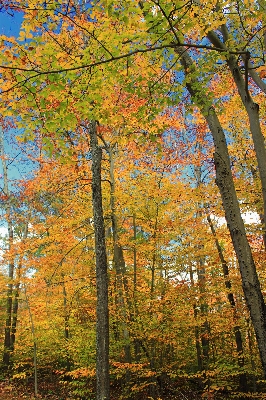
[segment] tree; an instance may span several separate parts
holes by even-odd
[[[221,80],[230,73],[243,104],[238,104],[242,112],[243,105],[247,113],[255,149],[262,190],[262,195],[257,207],[265,213],[265,152],[263,140],[263,127],[260,123],[256,102],[259,96],[250,89],[248,75],[254,80],[256,89],[264,91],[264,83],[254,70],[249,70],[257,58],[262,61],[265,31],[261,27],[264,17],[262,4],[254,2],[247,11],[244,4],[226,2],[215,7],[207,1],[199,3],[181,3],[178,7],[167,1],[162,2],[128,3],[97,4],[81,11],[75,2],[70,9],[67,2],[62,1],[59,7],[55,4],[49,8],[38,8],[34,0],[31,8],[26,8],[22,34],[26,37],[34,35],[30,43],[21,44],[12,39],[7,39],[2,45],[5,50],[2,55],[3,87],[3,107],[11,101],[13,113],[23,110],[25,117],[20,126],[25,128],[25,137],[32,135],[32,130],[39,130],[47,150],[57,148],[63,153],[68,151],[69,142],[61,139],[67,137],[72,141],[71,134],[85,121],[99,120],[101,125],[109,125],[121,130],[125,139],[133,131],[138,139],[145,135],[154,139],[164,130],[164,126],[157,127],[158,115],[167,105],[179,107],[179,102],[191,108],[186,102],[186,96],[190,96],[190,101],[199,108],[208,125],[212,135],[215,149],[214,160],[216,171],[216,180],[221,196],[228,226],[240,268],[244,293],[256,334],[264,371],[266,374],[266,349],[265,345],[266,325],[265,306],[254,260],[241,215],[241,209],[236,193],[225,129],[221,125],[222,118],[219,114],[219,101],[226,103],[225,95],[214,90],[216,77]],[[252,31],[245,25],[249,17],[252,10]],[[152,289],[154,285],[155,258],[152,267]],[[129,120],[126,108],[131,103]],[[10,111],[2,109],[7,115]],[[37,31],[42,33],[36,36]],[[157,237],[155,232],[154,243]]]
[[[97,388],[97,400],[108,400],[110,396],[109,367],[109,320],[108,297],[108,277],[107,270],[108,270],[105,239],[105,230],[102,203],[101,184],[101,165],[102,151],[98,144],[96,125],[96,121],[90,123],[89,129],[92,158],[92,188],[93,214],[95,234],[96,271],[97,305],[96,317],[97,315],[96,335],[97,357],[96,364]]]
[[[13,291],[14,279],[15,262],[14,247],[14,236],[12,219],[11,208],[11,196],[8,183],[8,175],[5,152],[4,151],[4,145],[3,130],[1,126],[0,139],[0,144],[4,183],[3,192],[5,204],[5,212],[7,224],[8,234],[8,249],[9,253],[8,270],[8,287],[7,294],[5,334],[4,345],[3,361],[5,368],[8,368],[10,363],[10,355],[14,347],[14,335],[15,331],[17,314],[17,307],[18,306],[14,305],[14,315],[12,310],[14,301],[13,297],[14,295]]]

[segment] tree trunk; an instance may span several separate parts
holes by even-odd
[[[122,333],[124,344],[124,354],[123,361],[127,363],[131,363],[131,359],[130,338],[128,329],[127,324],[127,311],[126,309],[127,305],[126,299],[129,298],[128,293],[128,282],[126,274],[126,270],[123,252],[123,249],[119,242],[119,231],[116,212],[115,185],[115,179],[114,170],[115,166],[114,161],[115,153],[115,149],[113,146],[109,145],[107,150],[109,154],[110,168],[110,184],[111,188],[110,199],[111,215],[112,225],[113,247],[113,260],[116,276],[117,303],[118,309],[118,316],[120,313],[121,319],[121,323]],[[128,381],[128,375],[125,380]]]
[[[14,237],[13,236],[13,226],[11,218],[10,192],[8,185],[8,172],[5,158],[4,147],[4,140],[2,127],[0,127],[0,154],[2,162],[3,173],[3,177],[4,183],[3,192],[6,198],[6,202],[4,206],[6,222],[7,222],[8,236],[8,249],[9,253],[8,272],[8,284],[7,288],[6,309],[6,317],[5,328],[4,343],[3,360],[4,368],[8,369],[10,362],[10,356],[12,349],[12,340],[11,336],[12,326],[12,316],[13,294],[13,289],[14,271],[15,267],[14,262],[14,255],[12,254]]]
[[[154,297],[155,285],[155,277],[156,257],[156,252],[157,246],[156,242],[157,238],[158,221],[159,213],[159,206],[157,203],[156,210],[155,221],[154,225],[152,238],[154,243],[153,244],[153,251],[151,267],[151,289],[150,291],[151,295],[151,299],[155,298]]]
[[[210,346],[209,342],[210,332],[210,326],[208,320],[208,304],[206,301],[205,292],[206,294],[206,272],[204,263],[204,259],[201,255],[197,264],[197,272],[200,294],[201,292],[200,311],[201,316],[204,316],[205,320],[203,324],[201,325],[200,329],[200,333],[202,349],[202,368],[205,372],[209,367],[209,350]],[[196,187],[198,188],[201,186],[202,172],[201,166],[195,166],[194,171],[195,176],[196,180]],[[199,202],[198,206],[197,217],[202,217],[201,205]],[[197,245],[198,249],[202,248],[203,244]],[[200,152],[202,146],[199,144]]]
[[[134,240],[133,257],[133,272],[134,276],[133,280],[134,284],[133,289],[134,299],[135,301],[135,296],[137,284],[137,259],[136,242],[137,237],[136,222],[136,215],[134,212],[133,217],[133,236]]]
[[[132,322],[138,313],[137,300],[136,296],[137,292],[137,250],[136,246],[137,238],[136,214],[134,213],[132,217],[133,219],[133,237],[134,241],[133,254],[133,306],[132,310],[133,312],[131,318]],[[134,338],[134,354],[135,362],[140,362],[140,349],[140,342],[138,338]]]
[[[37,357],[37,344],[35,332],[35,327],[33,317],[30,306],[29,299],[27,293],[26,285],[24,285],[24,289],[25,297],[26,304],[29,312],[29,316],[31,325],[31,330],[33,342],[33,350],[34,370],[34,385],[35,397],[38,397],[38,377],[37,362],[38,364]]]
[[[11,351],[14,351],[15,341],[16,337],[17,325],[18,317],[17,319],[19,303],[20,285],[21,281],[22,265],[22,256],[20,255],[17,267],[16,274],[16,282],[15,289],[13,295],[12,317],[11,320],[12,320],[11,325],[11,341],[10,348],[11,346]],[[24,227],[21,239],[23,243],[26,239],[28,234],[28,218],[26,219]]]
[[[96,324],[96,369],[97,391],[97,400],[110,400],[109,359],[109,321],[108,298],[108,273],[106,249],[105,238],[105,231],[102,202],[101,179],[101,170],[102,150],[98,144],[96,129],[96,122],[92,121],[89,126],[90,141],[92,161],[92,189],[93,211],[94,220],[95,240],[96,268],[96,289],[97,293]]]
[[[177,47],[176,50],[180,57],[186,76],[192,79],[187,84],[187,88],[192,98],[200,109],[206,120],[211,131],[215,147],[214,160],[216,171],[216,183],[219,189],[221,196],[227,224],[236,254],[241,274],[243,291],[247,305],[249,309],[257,340],[264,373],[266,377],[266,317],[264,301],[255,265],[249,244],[247,238],[244,225],[242,218],[231,171],[230,160],[224,132],[214,109],[209,103],[207,95],[204,93],[196,79],[189,75],[189,71],[195,70],[195,66],[190,56],[182,49]]]
[[[259,105],[254,102],[248,90],[248,60],[246,55],[246,76],[244,80],[236,58],[235,56],[231,55],[227,58],[227,63],[238,90],[240,97],[248,115],[250,129],[254,145],[258,166],[262,188],[263,208],[263,231],[264,243],[266,247],[265,217],[266,219],[266,153],[264,137],[261,130],[259,115]],[[207,36],[213,45],[226,49],[226,45],[219,39],[215,32],[210,31]],[[222,28],[224,40],[227,38],[227,29],[225,25]]]
[[[67,371],[71,371],[71,359],[68,348],[69,344],[70,333],[69,329],[70,329],[69,321],[70,315],[70,311],[68,305],[67,293],[65,283],[65,277],[63,273],[62,276],[62,281],[63,299],[64,319],[64,333],[66,348],[66,367]]]
[[[247,318],[247,329],[248,343],[249,353],[252,370],[254,372],[251,377],[252,379],[253,392],[257,392],[257,387],[255,371],[256,371],[256,365],[254,359],[255,358],[254,355],[253,347],[254,341],[253,342],[254,336],[252,333],[252,329],[249,318],[248,320]]]
[[[223,275],[225,282],[225,286],[227,290],[227,296],[229,303],[233,309],[234,321],[237,322],[236,307],[234,296],[231,289],[232,289],[231,282],[229,278],[229,269],[226,261],[224,257],[222,249],[218,240],[214,226],[212,221],[210,215],[207,215],[207,220],[214,238],[216,247],[218,252],[223,271]],[[236,345],[237,349],[238,357],[238,366],[243,369],[245,362],[244,363],[243,347],[243,343],[240,328],[236,323],[233,329],[234,331]],[[239,390],[243,392],[247,392],[247,378],[245,373],[241,373],[239,377]]]
[[[17,282],[15,286],[13,303],[12,312],[11,332],[10,341],[10,347],[11,351],[14,351],[15,341],[16,337],[17,323],[17,318],[19,302],[20,282],[21,269],[22,265],[21,266],[21,261],[20,259],[17,271],[17,276],[16,278]]]

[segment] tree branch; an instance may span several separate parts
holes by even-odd
[[[162,50],[169,48],[175,49],[177,46],[180,47],[193,48],[209,50],[214,51],[221,53],[225,52],[233,55],[247,55],[248,51],[231,51],[224,47],[219,47],[204,45],[199,45],[187,43],[171,43],[169,44],[145,48],[143,49],[137,49],[131,52],[108,58],[109,59],[100,60],[95,62],[74,67],[42,71],[41,70],[24,68],[17,66],[0,65],[0,69],[18,71],[33,73],[36,73],[33,75],[28,77],[12,86],[11,88],[1,91],[2,94],[8,92],[16,87],[21,86],[33,79],[42,75],[55,74],[66,72],[75,71],[95,67],[115,61],[130,57],[139,54]]]

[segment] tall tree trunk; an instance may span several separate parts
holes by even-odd
[[[27,293],[26,285],[24,285],[24,289],[25,297],[26,304],[29,312],[30,321],[31,325],[31,330],[33,342],[33,350],[34,370],[34,385],[35,397],[39,396],[38,395],[38,373],[37,366],[38,368],[37,361],[37,344],[35,331],[35,327],[33,317],[30,306],[29,299]]]
[[[121,320],[122,334],[124,343],[124,362],[131,363],[131,359],[130,340],[129,333],[126,321],[127,318],[126,301],[129,298],[128,293],[128,282],[126,274],[126,270],[123,252],[123,248],[119,242],[119,231],[116,212],[115,184],[115,158],[116,146],[109,145],[107,149],[109,154],[110,170],[110,185],[111,187],[110,200],[112,227],[113,244],[114,248],[113,257],[113,261],[116,274],[116,282],[117,298],[118,312],[121,316]],[[126,381],[128,378],[126,376]]]
[[[18,316],[19,299],[20,291],[21,276],[22,268],[22,255],[20,255],[17,267],[16,274],[16,283],[14,292],[13,297],[12,316],[11,329],[11,351],[15,351],[14,350],[16,335]],[[28,234],[28,217],[25,223],[24,228],[22,234],[22,242],[25,242],[26,239]]]
[[[207,220],[209,224],[215,243],[216,247],[222,267],[224,280],[225,280],[225,286],[227,290],[227,295],[228,301],[231,306],[233,310],[234,322],[236,323],[233,328],[234,332],[238,356],[238,367],[243,368],[245,363],[243,351],[243,343],[240,328],[237,324],[236,305],[233,292],[232,291],[232,287],[231,282],[229,278],[229,270],[228,265],[224,257],[223,252],[217,237],[214,225],[211,219],[210,215],[207,215]],[[246,373],[241,373],[239,377],[239,390],[243,392],[247,392],[247,378]]]
[[[178,53],[186,75],[191,80],[186,85],[191,96],[200,109],[206,120],[211,131],[215,147],[214,160],[216,171],[216,183],[220,191],[228,227],[239,265],[242,281],[242,285],[244,294],[256,335],[257,341],[265,377],[266,375],[266,317],[264,301],[254,261],[246,235],[244,223],[242,218],[231,171],[230,160],[224,132],[214,109],[208,100],[208,96],[203,91],[199,82],[191,75],[189,71],[195,71],[195,66],[192,59],[183,48],[177,47],[176,50]]]
[[[159,207],[157,203],[156,209],[156,213],[154,227],[154,231],[152,236],[153,242],[154,240],[153,247],[153,251],[151,267],[151,288],[150,292],[151,294],[151,298],[152,300],[154,296],[155,284],[155,275],[156,257],[156,251],[157,247],[156,243],[157,237],[158,221],[159,211]]]
[[[206,291],[206,274],[204,262],[204,258],[201,255],[197,264],[197,274],[198,278],[199,288],[201,294],[200,313],[205,319],[204,323],[200,326],[200,333],[202,349],[202,368],[205,372],[209,367],[209,350],[210,346],[209,342],[210,330],[210,326],[208,320],[208,306],[205,295]],[[201,186],[202,172],[201,166],[195,166],[194,170],[196,181],[196,187],[198,188]],[[202,217],[201,204],[199,203],[197,207],[198,208],[197,215],[198,217]],[[203,247],[202,243],[201,245],[196,245],[199,249]],[[201,144],[199,144],[199,148],[201,152]],[[195,315],[195,308],[194,313]]]
[[[64,333],[66,348],[66,367],[67,371],[71,371],[71,358],[69,352],[69,347],[68,349],[69,343],[70,332],[69,329],[70,329],[69,322],[70,312],[68,307],[68,303],[67,294],[65,283],[65,277],[63,273],[62,276],[62,283],[63,299],[64,319]]]
[[[200,371],[202,371],[203,368],[202,363],[202,358],[200,342],[200,331],[199,326],[197,322],[198,311],[196,303],[193,305],[194,313],[194,317],[196,322],[195,327],[195,338],[196,344],[195,342],[196,348],[197,359],[198,369]],[[190,282],[192,287],[194,286],[195,282],[194,283],[194,278],[192,265],[193,264],[189,263],[189,268]]]
[[[137,250],[136,246],[137,236],[136,215],[135,212],[132,217],[133,219],[133,237],[134,241],[133,254],[133,314],[131,318],[133,322],[135,317],[138,313],[137,300],[136,296],[137,294]],[[140,362],[140,342],[138,338],[134,338],[134,352],[135,360],[136,362]]]
[[[109,320],[108,297],[108,271],[105,238],[105,231],[102,200],[101,179],[101,172],[102,150],[98,144],[96,122],[92,121],[89,125],[90,142],[92,161],[92,189],[93,211],[94,220],[95,240],[96,268],[96,289],[97,293],[96,324],[96,369],[97,391],[97,400],[110,400],[110,394],[109,361]]]
[[[12,350],[12,341],[11,337],[12,325],[12,315],[13,293],[13,289],[14,271],[15,267],[14,262],[14,255],[12,254],[13,248],[14,237],[13,232],[13,228],[11,216],[10,193],[8,185],[8,173],[7,166],[5,158],[4,145],[4,140],[2,127],[0,127],[0,154],[2,162],[3,173],[3,177],[4,183],[3,192],[6,198],[4,208],[5,212],[5,216],[7,224],[8,234],[8,249],[9,253],[8,270],[8,284],[7,288],[6,309],[6,317],[5,328],[4,343],[3,360],[4,368],[8,369],[10,362],[10,354]]]
[[[256,392],[257,390],[256,376],[255,374],[256,368],[256,364],[255,364],[253,347],[254,341],[254,336],[252,333],[252,329],[249,318],[248,318],[246,322],[247,322],[247,329],[248,343],[249,353],[252,371],[254,371],[254,373],[252,375],[252,380],[253,392]]]
[[[238,61],[234,55],[230,55],[227,59],[227,63],[238,90],[240,97],[248,115],[250,128],[257,160],[262,189],[263,207],[263,235],[265,247],[266,249],[266,233],[265,229],[266,207],[266,156],[265,141],[261,129],[259,115],[259,105],[254,102],[248,90],[248,60],[246,55],[246,76],[244,81],[238,62]],[[210,31],[207,36],[213,45],[222,48],[226,49],[226,45],[219,39],[215,32]],[[228,33],[226,25],[223,25],[222,29],[224,41],[228,38]]]
[[[21,269],[22,265],[21,260],[19,260],[17,271],[16,283],[14,293],[13,303],[12,312],[11,332],[10,341],[10,347],[11,351],[14,351],[15,341],[16,337],[17,323],[17,319],[19,302],[20,284],[21,273]]]
[[[133,276],[134,274],[133,281],[133,288],[134,300],[135,298],[137,283],[137,258],[136,241],[137,237],[136,220],[136,215],[134,212],[133,217],[133,236],[134,240],[133,257]]]

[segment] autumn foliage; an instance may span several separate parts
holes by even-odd
[[[176,2],[130,1],[112,2],[52,1],[48,3],[21,0],[13,3],[1,2],[2,12],[22,13],[23,19],[19,37],[1,36],[0,57],[2,190],[0,197],[4,230],[1,241],[0,310],[3,377],[9,377],[15,385],[23,385],[45,396],[57,391],[65,398],[95,399],[97,383],[97,337],[96,333],[98,285],[95,267],[95,216],[92,162],[93,156],[90,127],[94,120],[101,157],[101,189],[108,271],[110,399],[179,399],[266,398],[263,340],[256,325],[256,308],[247,296],[247,282],[244,268],[250,261],[259,283],[253,285],[263,300],[266,293],[265,258],[265,163],[257,139],[265,140],[265,5],[261,2]],[[242,259],[235,236],[241,229],[241,214],[244,221],[243,230],[251,256]],[[219,142],[223,142],[228,152],[228,168],[226,155],[219,153]],[[235,200],[239,208],[239,219],[230,208]],[[222,189],[220,170],[229,178]],[[212,119],[216,117],[221,125],[217,128]],[[24,171],[20,176],[11,166]]]

